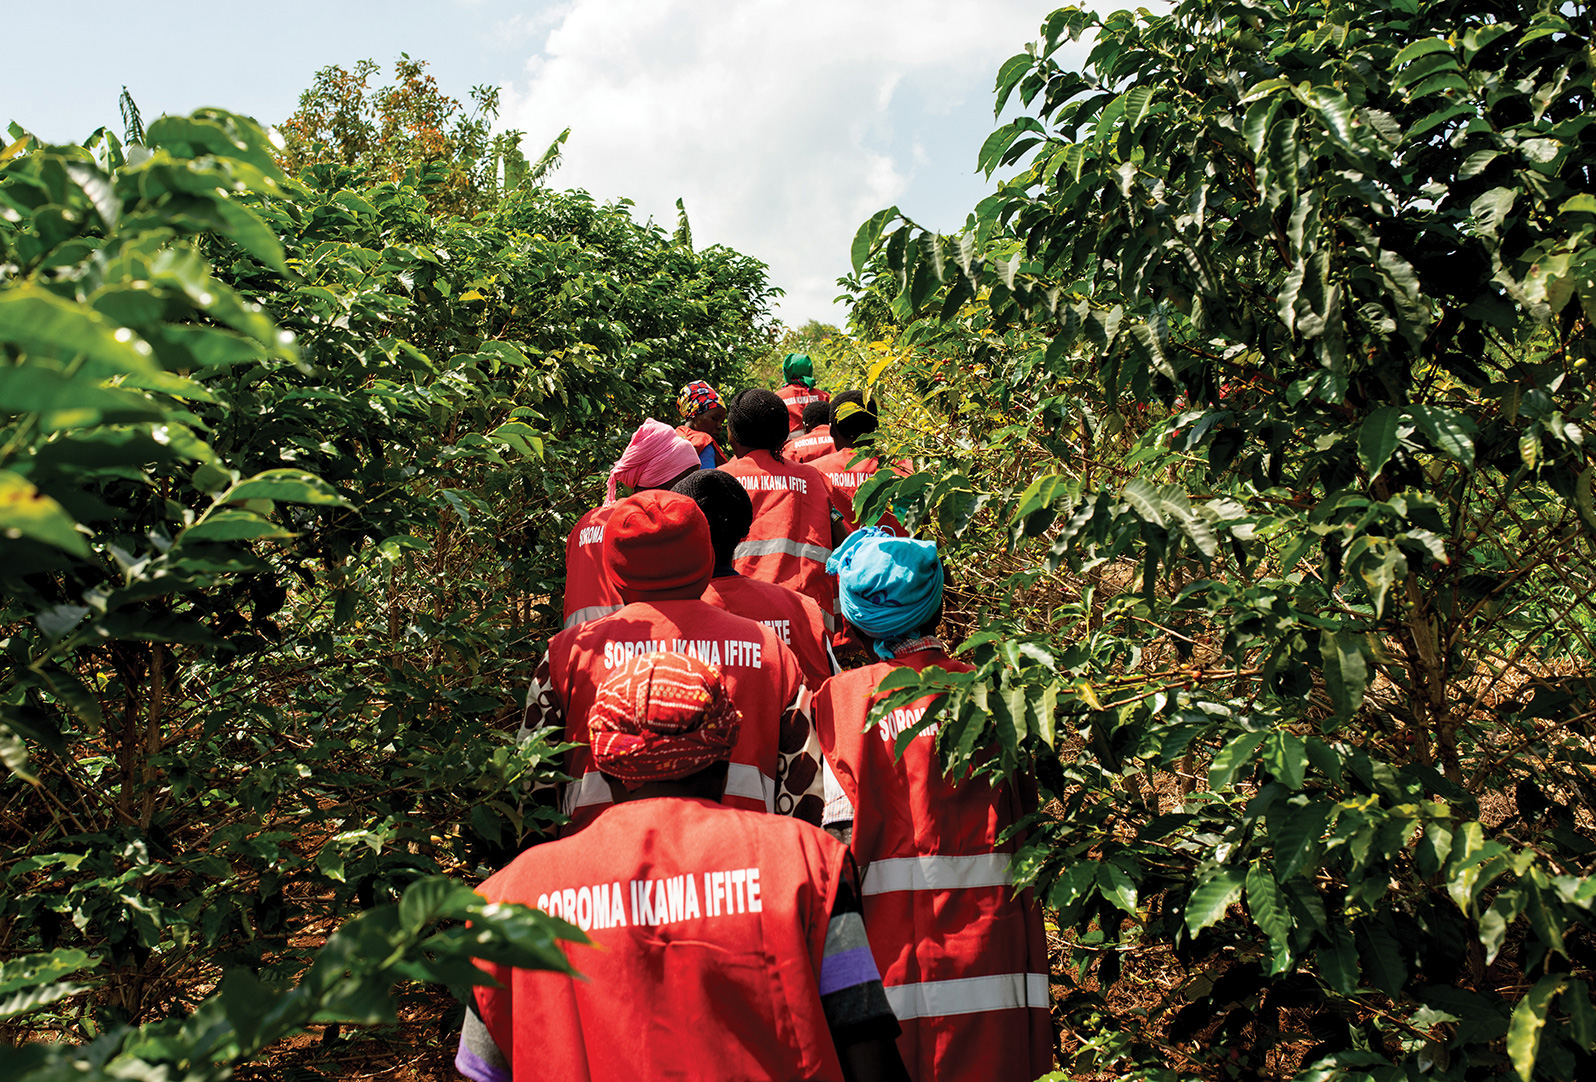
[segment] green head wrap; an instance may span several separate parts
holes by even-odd
[[[813,364],[809,355],[802,353],[788,353],[783,361],[783,374],[785,382],[789,384],[801,384],[806,387],[813,388],[815,384],[813,373]]]

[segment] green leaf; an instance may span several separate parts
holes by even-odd
[[[1518,195],[1518,190],[1500,187],[1486,192],[1475,199],[1470,206],[1471,219],[1477,232],[1486,238],[1495,238],[1503,222],[1511,210]]]
[[[35,785],[38,780],[37,776],[28,770],[29,752],[25,741],[4,721],[0,721],[0,764],[24,781]]]
[[[1097,888],[1103,898],[1134,918],[1138,916],[1138,897],[1135,883],[1125,871],[1111,862],[1105,861],[1098,864],[1097,877]]]
[[[1249,105],[1243,122],[1243,133],[1256,159],[1260,159],[1260,164],[1267,164],[1262,162],[1267,136],[1280,105],[1279,99],[1260,98]]]
[[[1357,993],[1361,976],[1356,945],[1344,928],[1333,926],[1331,930],[1331,944],[1316,951],[1315,958],[1320,974],[1331,987],[1342,994],[1350,996]]]
[[[1394,70],[1415,59],[1431,53],[1443,51],[1450,51],[1451,46],[1444,39],[1437,37],[1429,37],[1412,42],[1399,51],[1391,62],[1391,68]]]
[[[1391,929],[1379,920],[1363,921],[1356,938],[1363,970],[1373,984],[1393,998],[1398,997],[1407,980],[1407,969],[1403,962],[1401,947]]]
[[[1331,811],[1322,803],[1315,803],[1304,806],[1282,802],[1271,808],[1268,816],[1269,838],[1274,850],[1275,871],[1279,880],[1285,880],[1296,874],[1314,850],[1314,846],[1322,838]]]
[[[1262,862],[1254,862],[1246,873],[1246,895],[1247,907],[1255,923],[1269,938],[1272,954],[1271,974],[1284,973],[1291,965],[1290,935],[1293,927],[1293,921],[1280,887]]]
[[[418,932],[437,920],[460,917],[482,900],[480,896],[463,882],[444,876],[430,876],[417,880],[406,887],[400,901],[400,919],[403,926],[413,932]]]
[[[1263,765],[1291,790],[1301,789],[1307,765],[1307,751],[1303,739],[1290,732],[1276,731],[1270,733],[1263,747],[1261,758]]]
[[[1133,130],[1139,127],[1142,120],[1146,118],[1151,107],[1155,93],[1154,87],[1144,84],[1132,88],[1126,94],[1124,124]]]
[[[1036,58],[1028,53],[1021,53],[1011,57],[1002,64],[997,75],[994,88],[997,97],[993,112],[994,118],[1001,113],[1014,88],[1036,62]]]
[[[1242,733],[1226,743],[1215,757],[1209,771],[1209,785],[1211,790],[1218,791],[1229,785],[1239,771],[1251,761],[1258,747],[1269,734],[1263,731]]]
[[[852,243],[851,252],[852,265],[855,274],[862,274],[871,254],[881,237],[887,222],[898,215],[898,209],[894,206],[877,212],[859,228]]]
[[[1373,480],[1398,447],[1398,429],[1401,419],[1401,408],[1392,406],[1385,406],[1372,411],[1360,427],[1358,438],[1358,452],[1360,460],[1369,478]]]
[[[179,543],[195,541],[227,542],[245,540],[293,538],[295,534],[270,521],[245,510],[229,509],[213,510],[201,520],[183,531],[178,538]]]
[[[66,301],[32,284],[26,284],[0,291],[0,342],[12,343],[30,355],[54,358],[64,362],[84,357],[116,372],[138,372],[155,373],[160,371],[151,347],[129,329],[115,326],[91,308]]]
[[[1593,1006],[1588,986],[1583,980],[1570,979],[1562,994],[1562,1006],[1569,1019],[1569,1036],[1574,1043],[1586,1051],[1596,1050],[1596,1011]]]
[[[500,426],[491,433],[494,438],[502,440],[507,443],[526,459],[537,461],[544,457],[544,441],[542,435],[531,426],[519,421],[510,421]]]
[[[13,540],[26,537],[63,550],[84,559],[89,559],[91,554],[86,537],[77,530],[75,521],[55,499],[42,493],[28,479],[8,470],[0,470],[0,539]]]
[[[1320,651],[1327,690],[1339,717],[1350,717],[1360,709],[1368,681],[1367,667],[1355,636],[1348,632],[1321,630]]]
[[[1271,128],[1268,136],[1269,194],[1271,206],[1294,203],[1298,195],[1298,150],[1297,135],[1299,124],[1295,117],[1279,119]]]
[[[222,504],[252,499],[267,499],[300,504],[347,507],[351,505],[329,485],[314,474],[299,470],[280,468],[265,471],[235,484],[217,498],[217,503]]]
[[[1157,526],[1165,526],[1165,518],[1161,510],[1162,504],[1158,490],[1140,476],[1128,482],[1121,493],[1128,504],[1146,521]]]
[[[149,124],[145,133],[146,145],[153,147],[187,143],[193,152],[236,159],[252,165],[268,178],[274,180],[281,178],[283,174],[272,153],[270,142],[262,130],[253,121],[217,110],[200,110],[188,117],[164,115]]]
[[[1229,906],[1240,900],[1246,879],[1245,871],[1234,867],[1213,865],[1199,873],[1199,882],[1188,900],[1185,913],[1185,923],[1189,932],[1194,936],[1223,918]]]
[[[1478,430],[1471,420],[1457,411],[1443,407],[1424,405],[1410,406],[1409,414],[1417,426],[1437,449],[1461,464],[1467,469],[1473,469],[1475,460],[1475,450],[1472,436]]]
[[[1516,1006],[1511,1015],[1507,1037],[1507,1050],[1515,1070],[1522,1082],[1531,1081],[1550,1002],[1564,986],[1566,977],[1554,974],[1542,977]]]
[[[215,200],[214,205],[221,222],[220,232],[264,265],[281,274],[288,274],[284,250],[276,233],[252,210],[231,198],[223,197]]]
[[[90,427],[110,418],[118,422],[162,417],[165,413],[155,403],[141,395],[105,387],[91,378],[73,378],[44,363],[27,363],[14,367],[0,367],[0,412],[18,414],[42,414],[41,425],[45,431]]]
[[[0,964],[0,995],[53,982],[67,975],[83,969],[99,965],[100,959],[91,957],[84,951],[73,948],[64,948],[45,953],[23,954]]]
[[[43,986],[10,995],[0,1000],[0,1021],[16,1018],[90,989],[90,985],[71,983],[58,983]]]

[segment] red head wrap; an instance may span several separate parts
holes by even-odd
[[[647,782],[681,779],[729,758],[739,732],[741,716],[725,689],[718,669],[680,652],[641,654],[628,661],[599,687],[589,720],[592,755],[599,770],[619,780],[631,791]]]

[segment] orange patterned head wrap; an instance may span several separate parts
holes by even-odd
[[[593,759],[600,771],[621,781],[631,791],[647,782],[681,779],[729,758],[740,728],[741,715],[726,692],[719,670],[681,652],[642,653],[626,662],[600,686],[588,721]]]

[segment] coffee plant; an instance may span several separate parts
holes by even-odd
[[[142,123],[133,109],[124,139],[103,129],[79,146],[46,146],[15,125],[0,158],[0,641],[8,661],[0,689],[0,1017],[10,1038],[57,1039],[0,1052],[5,1077],[219,1077],[304,1025],[390,1020],[396,980],[470,984],[473,956],[564,967],[556,942],[575,930],[526,909],[485,910],[459,882],[485,875],[540,835],[542,813],[521,808],[525,785],[556,775],[560,745],[514,741],[518,700],[557,617],[564,538],[635,426],[693,377],[733,382],[764,346],[770,289],[762,263],[718,246],[701,249],[582,193],[550,190],[529,170],[485,194],[483,174],[469,170],[480,212],[460,218],[461,164],[422,147],[404,161],[306,160],[285,173],[278,148],[254,122],[218,110]]]
[[[900,344],[856,376],[898,409],[893,436],[921,467],[905,478],[884,473],[859,494],[864,519],[886,510],[943,540],[955,570],[949,622],[974,673],[898,673],[884,710],[931,690],[943,693],[938,738],[951,766],[1035,774],[1051,804],[1031,822],[1020,868],[1046,895],[1067,945],[1057,972],[1073,1069],[1147,1078],[1570,1079],[1596,1065],[1593,760],[1596,521],[1591,450],[1596,265],[1592,24],[1585,8],[1542,0],[1336,4],[1189,0],[1162,14],[1059,9],[997,76],[997,107],[1023,105],[980,149],[981,168],[1016,167],[953,237],[934,234],[891,207],[862,225],[853,249],[854,331]],[[1073,41],[1090,42],[1080,71],[1058,59]]]

